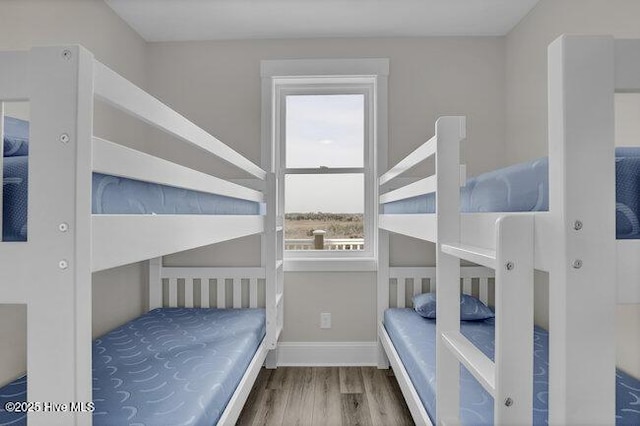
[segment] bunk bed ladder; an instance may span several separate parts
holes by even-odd
[[[277,342],[283,326],[284,273],[283,269],[284,233],[283,203],[277,197],[280,181],[275,173],[269,173],[267,177],[267,205],[265,230],[266,248],[264,253],[266,278],[266,302],[267,324],[267,336],[268,348],[273,351],[277,348]],[[277,362],[273,354],[267,359],[267,367],[275,368]]]
[[[445,274],[454,278],[448,282],[438,279],[438,333],[440,337],[438,355],[445,358],[445,368],[450,367],[458,371],[460,362],[494,398],[494,424],[532,424],[533,376],[533,215],[504,215],[496,221],[496,250],[461,244],[440,244],[442,261],[438,268],[454,265]],[[460,333],[459,297],[459,263],[461,259],[495,269],[495,304],[496,312],[495,335],[495,363]],[[457,372],[452,378],[438,369],[438,403],[447,395],[459,395],[459,377]],[[438,405],[437,412],[439,419],[438,423],[458,423],[459,400],[457,396],[453,404],[448,401]],[[455,318],[451,315],[440,317],[441,309],[450,310],[451,306],[457,306]],[[444,292],[441,286],[448,287]]]

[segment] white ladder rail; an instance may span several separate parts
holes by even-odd
[[[495,340],[495,373],[494,420],[496,424],[531,424],[533,409],[533,306],[534,296],[533,292],[534,278],[534,219],[532,215],[518,216],[504,216],[496,221],[496,279],[495,303],[496,309]]]
[[[460,176],[459,171],[460,143],[466,136],[465,117],[441,117],[436,123],[436,203],[437,228],[436,273],[437,316],[436,329],[437,338],[436,343],[436,424],[450,423],[454,424],[459,423],[459,382],[460,370],[458,361],[439,337],[447,333],[460,333],[460,259],[442,250],[440,241],[455,242],[460,241]],[[433,281],[430,288],[433,292]]]
[[[462,259],[470,260],[480,258],[493,265],[496,271],[496,292],[495,361],[494,363],[457,330],[453,329],[438,335],[450,353],[446,356],[451,359],[452,355],[469,370],[478,381],[494,398],[494,424],[531,424],[533,408],[533,293],[534,239],[533,232],[534,220],[532,215],[506,215],[496,220],[496,248],[494,257],[490,256],[491,250],[466,246],[464,250],[449,249],[463,246],[456,244],[442,244],[442,251],[450,256],[457,256]],[[459,392],[459,382],[453,383],[449,380],[445,386]],[[454,413],[448,412],[442,417],[454,421],[458,421]],[[458,290],[458,286],[450,285],[453,289]],[[447,311],[450,307],[445,305]]]
[[[532,215],[507,215],[499,217],[495,223],[495,249],[478,247],[461,244],[460,221],[459,175],[460,141],[466,137],[464,117],[443,117],[436,124],[436,206],[438,245],[437,256],[437,334],[436,349],[437,395],[436,424],[458,424],[460,404],[459,395],[459,364],[463,363],[494,398],[494,419],[497,424],[530,424],[532,420],[533,384],[533,256],[534,252],[533,229],[534,220]],[[496,327],[495,364],[460,333],[460,259],[467,260],[496,270]],[[468,281],[463,283],[468,291]]]

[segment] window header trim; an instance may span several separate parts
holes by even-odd
[[[389,58],[360,58],[356,59],[300,59],[278,60],[265,60],[261,61],[261,77],[287,77],[302,76],[306,78],[314,76],[343,76],[347,75],[352,76],[388,76],[389,72]]]

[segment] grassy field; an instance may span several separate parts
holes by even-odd
[[[342,238],[364,238],[363,225],[363,214],[357,214],[314,213],[289,213],[285,215],[285,239],[307,239],[312,238],[314,230],[323,230],[327,232],[325,239]]]

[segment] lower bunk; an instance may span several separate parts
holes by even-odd
[[[435,424],[436,412],[436,320],[422,317],[412,308],[393,308],[385,311],[384,324],[380,324],[379,335],[399,382],[417,424]],[[466,369],[461,365],[460,386],[460,419],[462,424],[471,425],[493,425],[493,399]],[[544,425],[548,423],[548,382],[549,334],[537,326],[534,331],[534,378],[533,425]],[[619,370],[616,373],[616,425],[640,425],[640,381]],[[494,355],[494,318],[476,321],[461,321],[461,332],[486,355],[493,359]]]
[[[93,425],[198,425],[233,424],[266,357],[265,330],[265,309],[157,308],[93,341]],[[5,408],[6,402],[23,402],[27,400],[26,375],[0,389],[0,425],[26,425],[27,420],[25,412],[8,412]]]

